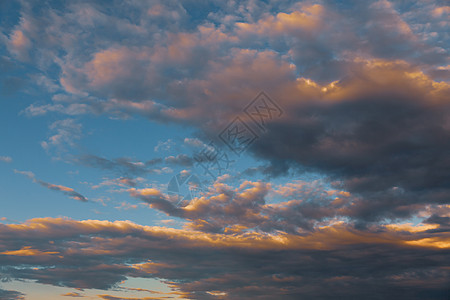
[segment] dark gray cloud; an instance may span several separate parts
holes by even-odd
[[[371,213],[378,216],[372,207],[364,207],[363,199],[359,199],[341,190],[331,190],[327,187],[325,182],[296,182],[281,186],[277,189],[272,188],[269,183],[248,181],[237,188],[232,187],[222,183],[216,182],[213,187],[202,191],[197,198],[178,204],[178,199],[172,199],[172,195],[166,195],[155,189],[130,189],[130,195],[150,204],[152,208],[157,209],[171,216],[182,218],[189,221],[188,226],[193,229],[208,232],[232,234],[246,230],[254,230],[271,233],[280,231],[295,234],[301,232],[314,231],[317,227],[319,221],[326,225],[327,221],[334,218],[357,218],[359,210],[367,209],[367,214]],[[269,196],[284,199],[275,203],[268,203]],[[395,209],[395,204],[385,204],[387,211]],[[423,210],[424,206],[418,206],[416,211]],[[379,201],[374,204],[378,206],[385,203]]]
[[[21,293],[21,292],[6,290],[0,289],[0,299],[5,300],[24,300],[25,298],[25,294]]]
[[[37,219],[20,226],[0,225],[0,263],[3,273],[13,279],[29,279],[52,285],[82,288],[110,288],[127,277],[155,277],[168,280],[189,298],[202,299],[215,299],[211,292],[221,292],[224,299],[246,299],[251,296],[256,299],[295,299],[304,298],[327,299],[331,297],[379,299],[380,295],[384,299],[445,299],[449,294],[448,248],[426,247],[407,243],[425,238],[445,240],[449,237],[441,233],[405,233],[382,230],[366,232],[346,226],[338,226],[300,237],[283,235],[271,236],[257,233],[241,234],[226,237],[182,230],[144,227],[129,222],[85,221],[75,221],[60,219]]]
[[[289,120],[270,123],[268,132],[255,142],[250,150],[258,156],[271,161],[275,170],[283,166],[318,172],[325,175],[341,187],[364,198],[354,209],[353,217],[370,221],[387,217],[408,217],[415,212],[416,204],[448,203],[449,186],[450,178],[448,153],[450,149],[450,131],[448,125],[449,108],[447,103],[435,98],[419,89],[394,86],[386,86],[378,92],[373,92],[366,96],[353,97],[337,102],[308,101],[299,103],[297,110],[289,110]],[[411,205],[411,210],[405,210],[406,205]]]

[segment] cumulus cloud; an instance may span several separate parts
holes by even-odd
[[[180,205],[173,199],[172,195],[168,195],[157,189],[139,189],[133,188],[129,190],[131,196],[139,199],[149,204],[153,208],[160,210],[171,216],[179,217],[189,221],[187,227],[206,232],[217,232],[231,234],[248,230],[258,230],[266,232],[282,231],[296,234],[302,232],[314,230],[318,225],[322,225],[347,218],[349,222],[353,220],[352,208],[359,205],[360,200],[346,191],[333,189],[324,182],[317,181],[309,182],[296,181],[273,189],[270,183],[245,181],[239,187],[235,188],[217,180],[214,185],[207,189],[201,189],[198,196]]]
[[[426,202],[428,195],[413,202],[409,201],[414,195],[395,189],[383,193],[374,199],[368,198],[341,188],[342,184],[323,180],[303,181],[298,180],[275,186],[267,182],[259,182],[243,181],[239,187],[230,186],[218,180],[209,188],[201,188],[198,194],[191,199],[178,203],[178,198],[157,189],[151,188],[139,189],[135,188],[129,189],[130,195],[147,203],[153,208],[161,211],[170,216],[181,218],[187,220],[186,227],[201,231],[228,234],[253,230],[270,233],[277,232],[286,232],[292,234],[301,234],[313,231],[321,227],[342,222],[361,228],[371,228],[382,214],[386,220],[396,223],[400,220],[415,217],[423,219],[424,224],[436,224],[440,226],[438,230],[443,232],[448,230],[448,212],[445,204]],[[435,196],[445,198],[445,194]]]
[[[139,25],[131,24],[128,18],[102,13],[93,5],[69,5],[66,10],[41,19],[32,15],[31,6],[24,8],[24,19],[35,26],[18,25],[18,31],[26,27],[29,35],[36,36],[35,41],[42,41],[42,52],[53,55],[59,47],[72,54],[55,62],[63,71],[60,80],[62,86],[69,93],[99,98],[91,102],[80,99],[83,112],[117,114],[142,114],[156,120],[188,121],[201,124],[208,115],[200,107],[212,107],[211,102],[218,109],[240,109],[237,102],[243,99],[251,99],[263,86],[275,89],[278,84],[302,77],[323,83],[341,80],[356,70],[355,57],[405,60],[413,65],[419,65],[430,74],[448,64],[444,49],[435,45],[435,40],[419,37],[427,21],[418,12],[425,12],[439,17],[446,11],[431,4],[411,5],[409,13],[397,4],[384,1],[374,1],[369,5],[355,5],[351,8],[345,9],[331,3],[313,4],[298,3],[278,4],[267,4],[265,8],[256,9],[251,2],[225,4],[215,3],[211,6],[220,7],[221,13],[211,12],[192,27],[177,27],[185,23],[187,14],[192,11],[179,4],[149,6],[143,3],[129,3],[131,9],[139,10]],[[101,46],[90,42],[96,36],[87,34],[81,43],[74,33],[81,27],[92,27],[96,24],[111,24]],[[175,14],[181,17],[170,26],[164,27],[166,35],[157,34],[156,25],[168,25],[161,17]],[[429,23],[431,27],[424,30],[441,35],[440,22]],[[42,110],[69,111],[61,104],[44,106]],[[126,35],[130,45],[120,45],[112,37]],[[39,32],[31,29],[46,24],[48,29],[38,38]],[[215,26],[212,21],[222,23],[228,26]],[[233,72],[233,81],[224,72]],[[59,28],[67,28],[66,33],[59,32]],[[91,55],[84,55],[84,51],[88,51]],[[436,61],[429,61],[432,55]]]
[[[155,168],[155,165],[159,164],[163,162],[163,158],[155,158],[144,162],[140,161],[136,161],[130,158],[126,157],[122,157],[110,159],[94,155],[89,154],[83,155],[75,159],[75,162],[79,163],[86,166],[100,169],[109,171],[115,174],[122,176],[122,178],[126,178],[131,180],[135,180],[137,179],[132,177],[137,177],[152,173],[157,174],[169,172],[170,170],[166,168]]]

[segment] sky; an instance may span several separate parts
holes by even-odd
[[[0,300],[91,299],[103,300],[182,299],[450,299],[450,7],[447,1],[434,0],[414,1],[256,1],[183,0],[117,1],[26,1],[0,0]]]

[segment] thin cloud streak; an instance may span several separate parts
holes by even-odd
[[[53,184],[37,179],[34,173],[30,171],[24,171],[14,170],[14,173],[24,175],[31,179],[33,182],[37,183],[42,186],[51,190],[58,191],[62,192],[63,193],[73,199],[83,202],[88,202],[88,199],[84,196],[77,192],[73,189],[72,188],[60,185]]]

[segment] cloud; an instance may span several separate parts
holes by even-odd
[[[135,298],[123,297],[119,297],[108,295],[98,295],[101,299],[108,300],[148,300],[167,299],[171,299],[174,297],[167,296],[151,297]]]
[[[71,198],[79,201],[86,202],[88,201],[88,199],[79,193],[74,190],[74,189],[60,185],[57,185],[41,181],[42,180],[37,180],[36,182],[45,187],[52,190],[59,191],[63,192],[63,193]]]
[[[79,293],[75,292],[71,292],[69,293],[63,294],[60,296],[71,297],[85,297],[83,296]]]
[[[356,5],[345,7],[332,3],[310,4],[306,3],[266,4],[257,9],[252,2],[223,4],[217,3],[204,7],[207,12],[188,26],[189,4],[147,4],[129,3],[130,10],[136,9],[142,13],[132,16],[138,19],[130,23],[131,16],[99,11],[95,5],[70,5],[46,18],[34,16],[31,9],[32,5],[23,8],[24,18],[32,24],[46,24],[49,28],[38,41],[42,41],[42,48],[55,57],[59,48],[70,54],[55,62],[62,70],[59,80],[67,92],[73,95],[84,95],[71,104],[57,103],[30,106],[28,110],[36,114],[53,111],[70,114],[81,113],[108,114],[125,117],[137,114],[146,116],[152,120],[193,124],[206,131],[210,128],[217,130],[227,118],[242,110],[244,99],[251,99],[264,87],[289,111],[296,99],[328,98],[320,89],[330,89],[329,83],[337,83],[350,80],[357,84],[359,76],[354,76],[363,66],[364,62],[382,59],[393,62],[401,60],[429,75],[447,65],[445,51],[434,39],[425,39],[419,35],[435,33],[445,38],[438,21],[424,19],[422,13],[439,16],[446,10],[430,3],[412,5],[406,8],[394,2],[374,1],[369,5]],[[92,29],[80,42],[76,33],[81,28],[97,28],[94,24],[110,24],[101,44],[92,42],[97,36]],[[128,43],[122,45],[115,39],[125,35]],[[39,33],[28,25],[29,34],[37,37]],[[172,16],[170,26],[162,16]],[[63,33],[57,28],[68,28]],[[168,27],[156,29],[161,24]],[[19,24],[20,31],[26,25]],[[158,34],[161,29],[166,34]]]
[[[4,255],[23,256],[36,256],[47,255],[58,254],[58,252],[42,252],[38,250],[34,249],[33,249],[30,247],[23,247],[22,249],[13,251],[8,251],[0,252],[0,254]]]
[[[77,192],[73,189],[72,188],[60,185],[53,184],[40,180],[36,178],[34,173],[29,171],[24,171],[14,170],[14,173],[24,175],[33,180],[33,182],[37,183],[42,186],[55,191],[59,191],[63,193],[73,199],[83,202],[88,202],[88,199],[84,196]]]
[[[0,298],[3,300],[24,300],[25,298],[25,294],[22,293],[17,291],[13,291],[0,289]]]
[[[198,148],[203,147],[206,145],[200,140],[196,138],[185,138],[184,140],[184,144],[189,146]]]
[[[162,278],[187,298],[209,299],[214,294],[220,294],[226,299],[244,299],[251,295],[256,299],[313,297],[317,299],[325,299],[333,295],[345,298],[380,294],[367,292],[382,289],[385,299],[397,299],[402,297],[440,299],[448,292],[447,284],[449,275],[446,264],[450,238],[447,233],[423,231],[400,231],[386,227],[363,232],[342,223],[324,227],[305,235],[294,235],[281,233],[267,234],[252,231],[227,235],[161,227],[141,226],[128,221],[113,222],[92,220],[80,221],[61,219],[42,218],[15,225],[0,225],[0,247],[12,251],[0,255],[0,261],[4,274],[14,279],[28,279],[43,283],[69,287],[105,289],[111,287],[128,277],[152,277]],[[26,244],[36,251],[27,256],[15,256],[16,249],[23,249]],[[44,254],[49,252],[58,252],[59,256]],[[434,242],[424,242],[426,238]]]
[[[158,142],[157,146],[154,147],[154,151],[156,152],[163,151],[169,151],[175,146],[175,142],[171,139],[167,139],[169,140],[162,142],[164,141],[158,141]]]
[[[110,171],[123,177],[124,178],[133,179],[130,177],[137,176],[142,176],[149,173],[158,173],[165,172],[168,170],[163,168],[161,169],[153,168],[153,166],[159,164],[163,162],[162,158],[156,158],[145,162],[139,161],[133,161],[131,158],[123,157],[116,158],[111,160],[106,158],[88,154],[79,157],[74,161],[89,167],[97,168]]]
[[[263,19],[251,24],[244,22],[240,22],[236,24],[240,34],[245,35],[258,35],[256,36],[269,35],[274,36],[284,34],[291,34],[300,33],[304,31],[309,32],[316,31],[323,21],[324,7],[319,4],[309,5],[305,5],[299,10],[289,13],[280,12],[275,15],[277,16],[268,15]]]
[[[126,187],[128,186],[135,187],[140,183],[145,181],[145,179],[141,177],[134,178],[120,177],[121,178],[111,179],[106,179],[101,182],[97,185],[93,185],[92,187],[93,189],[97,189],[104,186],[113,186]]]
[[[19,174],[26,176],[31,179],[35,179],[35,175],[34,173],[30,171],[26,171],[14,170],[14,173]]]
[[[150,188],[138,189],[132,188],[128,190],[131,196],[134,197],[139,198],[151,205],[151,207],[164,211],[170,215],[181,216],[182,214],[182,210],[176,207],[174,203],[173,203],[160,191],[158,189]]]
[[[7,45],[9,49],[17,58],[21,60],[26,61],[30,59],[28,53],[32,45],[31,41],[30,40],[26,35],[24,32],[19,29],[15,29],[10,36],[9,40]],[[21,21],[25,22],[27,21],[23,20]]]
[[[239,175],[261,173],[271,178],[286,174],[312,172],[322,180],[294,181],[280,185],[241,179],[241,186],[233,187],[220,181],[181,207],[159,189],[137,187],[136,177],[171,171],[154,167],[163,163],[190,166],[193,162],[183,154],[145,162],[125,157],[109,159],[93,155],[80,156],[76,162],[115,173],[117,179],[107,179],[99,185],[129,186],[130,195],[171,216],[181,218],[186,229],[151,228],[128,223],[103,223],[94,220],[81,222],[48,219],[0,228],[13,233],[0,241],[6,245],[0,260],[12,277],[30,279],[55,285],[109,288],[128,277],[161,277],[183,292],[186,298],[207,299],[218,297],[231,299],[366,298],[444,298],[448,293],[448,224],[450,126],[449,111],[448,7],[440,1],[414,1],[406,5],[401,1],[381,1],[365,3],[321,2],[261,2],[249,1],[196,3],[192,1],[128,2],[119,9],[104,10],[96,3],[67,3],[57,7],[30,2],[22,5],[18,23],[6,27],[7,33],[1,36],[11,56],[33,65],[35,83],[54,95],[48,101],[29,105],[23,112],[31,116],[53,114],[70,116],[88,114],[122,118],[142,116],[152,121],[190,126],[205,140],[213,139],[237,116],[254,125],[242,110],[263,89],[286,113],[266,122],[266,127],[246,153],[261,161],[262,167],[248,169]],[[41,144],[45,149],[63,152],[73,148],[82,135],[79,122],[68,118],[52,123],[50,138]],[[40,181],[30,172],[17,171],[43,186],[82,201],[84,197],[70,188]],[[173,150],[173,140],[157,144],[155,151]],[[49,245],[36,238],[40,234],[56,243]],[[185,139],[185,145],[200,146],[199,140]],[[410,224],[412,219],[423,220],[421,224]],[[21,233],[29,236],[20,241]]]
[[[169,156],[165,158],[165,162],[168,164],[178,165],[186,167],[189,167],[193,165],[194,163],[194,162],[193,158],[188,156],[185,154],[179,154],[176,156]]]
[[[81,139],[82,135],[82,125],[77,123],[74,119],[63,119],[65,120],[54,121],[48,128],[56,133],[46,141],[42,141],[41,145],[46,151],[50,151],[54,147],[59,155],[63,152],[68,151],[68,148],[72,148],[76,145],[74,141]]]
[[[13,161],[11,157],[7,156],[0,156],[0,161],[7,163],[11,163]]]
[[[201,231],[231,234],[248,230],[258,230],[266,232],[274,232],[279,231],[295,233],[313,230],[318,226],[333,222],[334,218],[350,218],[348,222],[352,221],[349,208],[359,205],[359,200],[346,191],[334,189],[322,181],[306,182],[298,181],[280,186],[275,190],[270,183],[245,181],[238,187],[234,188],[217,180],[211,188],[201,190],[198,196],[189,201],[184,201],[182,206],[178,205],[171,195],[167,195],[156,189],[129,189],[131,196],[140,199],[149,204],[153,208],[160,210],[171,216],[183,218],[189,221],[188,227]],[[269,204],[268,197],[281,199]]]
[[[137,205],[128,203],[126,202],[121,202],[120,205],[115,207],[117,209],[122,210],[137,209],[138,207]]]
[[[309,87],[322,95],[320,100],[311,101],[300,98],[296,103],[297,109],[287,109],[288,113],[284,119],[269,124],[267,133],[255,142],[251,149],[256,155],[271,161],[274,168],[283,164],[294,165],[321,173],[341,183],[344,188],[367,199],[367,212],[371,211],[372,217],[360,211],[360,217],[368,221],[385,217],[408,217],[408,213],[395,212],[396,207],[411,204],[412,209],[415,204],[427,202],[442,203],[441,193],[447,191],[446,152],[448,147],[449,133],[447,125],[447,106],[444,99],[449,87],[445,83],[434,84],[427,76],[404,63],[394,63],[383,61],[364,62],[359,73],[361,80],[354,77],[344,82],[327,87],[313,86]],[[390,193],[395,188],[402,188],[405,193]],[[416,85],[412,86],[411,77],[415,74]],[[430,156],[435,157],[435,164],[428,161]]]
[[[381,198],[370,199],[340,188],[338,183],[321,180],[306,181],[296,180],[282,185],[274,186],[267,182],[257,182],[245,181],[238,187],[233,187],[217,180],[212,187],[201,189],[193,198],[179,203],[179,199],[170,193],[166,194],[157,189],[128,189],[130,195],[147,203],[153,208],[161,211],[170,216],[182,218],[187,221],[185,226],[199,231],[230,234],[252,230],[270,233],[283,232],[294,234],[310,232],[322,227],[341,222],[361,228],[368,227],[379,223],[370,220],[378,220],[381,214],[394,223],[414,217],[424,218],[424,223],[441,225],[439,231],[448,231],[447,220],[449,216],[445,204],[432,204],[426,202],[426,198],[420,199],[412,203],[407,201],[414,196],[395,189],[376,196]],[[445,194],[436,196],[445,197]],[[429,227],[430,230],[438,230]]]

